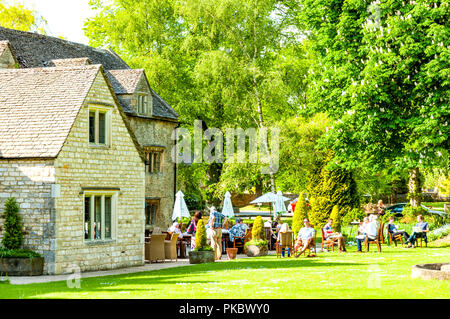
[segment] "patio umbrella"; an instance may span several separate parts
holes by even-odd
[[[184,217],[190,218],[189,210],[188,209],[184,199],[184,194],[180,191],[178,191],[176,195],[176,196],[173,213],[172,216],[172,221],[176,221],[179,217],[181,220],[183,216]]]
[[[251,202],[250,201],[251,204],[264,203],[271,203],[274,207],[275,210],[275,205],[277,201],[277,199],[282,202],[283,206],[284,205],[284,201],[290,200],[291,199],[282,195],[281,191],[277,191],[279,192],[276,194],[272,192],[267,193],[257,198]],[[286,211],[285,206],[283,211]],[[281,205],[280,204],[280,209],[282,209]]]
[[[274,211],[275,213],[279,213],[286,212],[287,210],[284,201],[289,200],[291,200],[290,199],[283,196],[281,192],[282,191],[278,191],[276,195],[276,199],[274,203]]]
[[[225,196],[223,205],[222,210],[222,214],[229,218],[230,218],[234,217],[234,213],[232,204],[231,199],[231,194],[227,191],[225,194]]]

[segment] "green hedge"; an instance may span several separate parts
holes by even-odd
[[[42,257],[41,255],[33,251],[26,249],[7,249],[3,247],[0,247],[0,258],[27,258]]]

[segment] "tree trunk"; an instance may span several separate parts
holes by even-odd
[[[413,168],[409,170],[409,181],[408,185],[409,189],[409,195],[410,205],[413,207],[419,207],[421,203],[421,193],[420,176],[420,172],[418,168]]]

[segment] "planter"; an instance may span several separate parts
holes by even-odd
[[[266,256],[268,253],[268,249],[267,245],[263,246],[249,245],[247,246],[246,247],[246,252],[248,257]]]
[[[192,264],[197,264],[214,262],[215,260],[215,256],[214,251],[190,251],[189,254],[189,263]]]
[[[4,275],[13,276],[38,276],[43,274],[44,259],[43,257],[23,258],[14,258],[8,257],[6,258],[0,258],[0,274]]]
[[[228,258],[228,260],[230,260],[235,259],[238,251],[238,248],[227,248],[226,250]]]

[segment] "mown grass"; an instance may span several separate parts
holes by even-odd
[[[66,281],[41,284],[21,285],[1,284],[0,289],[0,298],[90,298],[94,299],[113,298],[168,298],[172,299],[219,298],[348,298],[356,299],[363,298],[450,298],[450,281],[410,279],[411,267],[415,264],[450,261],[450,248],[423,248],[409,249],[383,246],[382,253],[377,253],[374,245],[368,253],[355,253],[355,247],[348,247],[349,253],[319,252],[317,258],[290,258],[278,259],[274,256],[247,258],[207,264],[185,266],[161,270],[122,275],[81,279],[81,288],[69,288]]]

